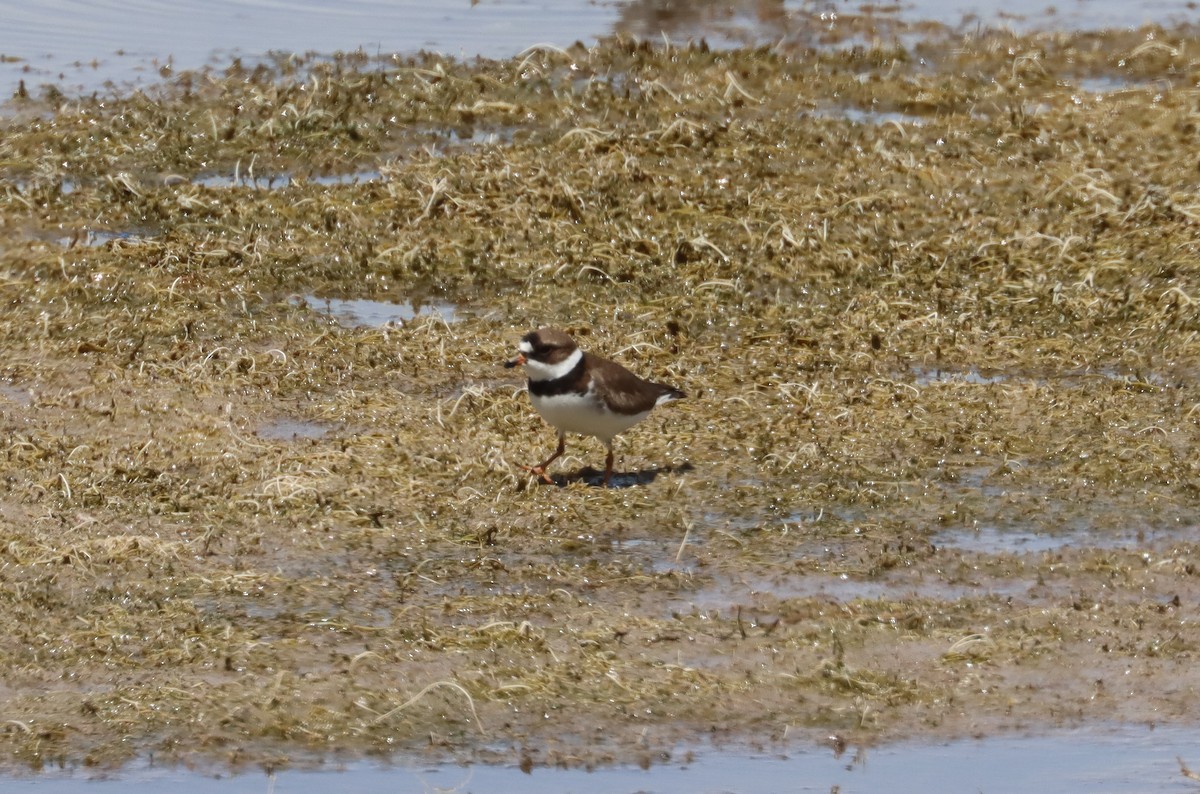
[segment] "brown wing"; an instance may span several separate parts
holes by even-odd
[[[640,413],[651,410],[662,395],[674,393],[680,397],[684,395],[674,388],[642,379],[617,363],[585,352],[585,358],[590,369],[591,377],[597,387],[605,390],[608,394],[611,407],[618,413],[629,415]]]

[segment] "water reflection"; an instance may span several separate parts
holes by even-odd
[[[289,418],[279,418],[263,423],[254,431],[258,436],[266,439],[277,440],[320,439],[327,435],[333,428],[325,423],[313,421]]]
[[[301,298],[302,305],[306,305],[333,318],[343,327],[378,327],[406,322],[421,316],[439,317],[444,322],[458,321],[458,305],[442,301],[405,301],[397,302],[363,299],[346,299],[320,298],[312,295]]]
[[[365,57],[435,51],[458,57],[509,58],[540,42],[563,48],[618,33],[652,42],[705,40],[713,47],[746,46],[820,47],[868,46],[900,40],[920,21],[947,28],[974,30],[980,26],[1077,28],[1124,27],[1189,20],[1194,16],[1189,0],[1160,0],[1151,6],[1119,0],[1089,0],[1049,11],[1045,0],[1010,0],[1002,5],[984,0],[917,0],[901,5],[893,3],[852,5],[834,0],[638,0],[622,3],[587,0],[492,0],[488,2],[427,3],[416,0],[349,0],[333,5],[261,0],[214,0],[200,5],[158,0],[139,2],[136,14],[117,14],[107,3],[34,3],[0,0],[5,35],[0,60],[0,104],[21,92],[30,97],[120,93],[150,86],[183,70],[224,67],[235,57],[246,63],[268,59],[272,53],[360,53]]]
[[[615,28],[618,33],[635,36],[651,41],[666,39],[681,43],[703,39],[714,47],[754,46],[765,43],[775,43],[795,35],[797,19],[806,19],[814,6],[834,8],[832,3],[804,4],[805,8],[789,11],[784,0],[729,0],[725,2],[698,2],[694,0],[640,0],[624,5]]]

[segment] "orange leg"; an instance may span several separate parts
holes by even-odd
[[[546,470],[548,465],[565,453],[565,434],[560,433],[558,439],[558,444],[554,453],[543,462],[535,466],[519,466],[524,470],[528,471],[541,477],[544,482],[548,484],[553,484],[552,478],[548,475]]]
[[[603,483],[603,487],[608,487],[611,478],[613,473],[614,457],[613,447],[609,446],[606,458],[606,468]]]

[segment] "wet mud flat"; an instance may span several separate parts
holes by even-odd
[[[1107,722],[1193,724],[1197,710],[1196,635],[1200,392],[1196,36],[1192,29],[1029,34],[914,29],[867,39],[848,17],[844,39],[725,51],[614,40],[590,49],[535,49],[513,60],[464,63],[438,57],[295,59],[171,76],[153,92],[74,99],[50,92],[7,105],[0,142],[0,657],[4,760],[12,767],[118,765],[139,757],[231,766],[406,753],[533,766],[660,762],[681,746],[849,745],[937,737],[985,736]],[[598,488],[601,444],[572,438],[553,487],[538,484],[517,467],[543,459],[555,442],[504,362],[525,330],[544,323],[568,327],[586,347],[689,393],[619,439],[617,488]]]

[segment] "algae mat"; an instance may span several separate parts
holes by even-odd
[[[971,735],[1115,720],[1190,723],[1197,712],[1195,652],[1200,332],[1197,39],[1193,31],[1150,28],[1123,33],[915,35],[887,44],[806,45],[726,51],[622,41],[467,64],[439,57],[298,59],[180,74],[134,96],[70,98],[53,91],[11,104],[0,141],[0,370],[3,740],[8,765],[116,765],[136,757],[235,765],[402,752],[533,765],[655,760],[681,743],[864,742]],[[501,367],[522,334],[540,323],[567,327],[590,349],[689,393],[618,440],[618,488],[596,488],[602,445],[574,439],[551,487],[521,472],[554,445],[515,376]],[[409,311],[398,322],[361,326],[323,310],[323,300],[392,301]]]

